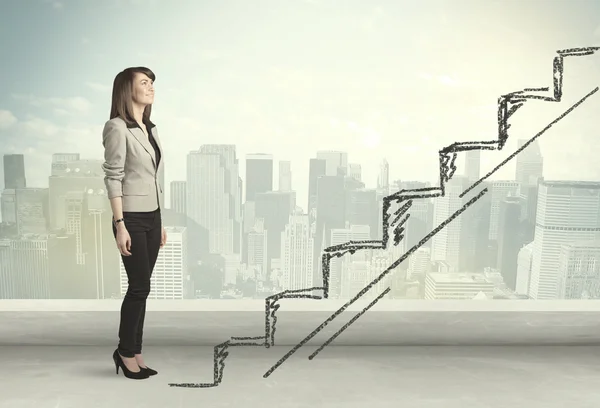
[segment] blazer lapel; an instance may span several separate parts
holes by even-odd
[[[156,169],[156,163],[155,159],[154,150],[148,139],[142,129],[138,127],[133,128],[129,128],[129,130],[140,144],[141,144],[151,157],[151,158]],[[160,145],[159,148],[160,150]]]
[[[151,135],[154,139],[155,140],[161,157],[161,162],[160,160],[161,164],[163,161],[162,156],[163,158],[163,152],[159,137],[158,138],[158,133],[156,130],[156,126],[153,126],[150,131],[151,131]]]

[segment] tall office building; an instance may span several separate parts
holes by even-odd
[[[555,299],[558,295],[558,267],[561,245],[581,241],[597,240],[600,235],[600,182],[546,181],[542,181],[539,186],[532,266],[532,271],[529,292],[529,296],[534,299]]]
[[[434,208],[432,200],[428,198],[414,199],[409,211],[410,216],[405,226],[404,236],[402,244],[404,248],[409,249],[416,244],[431,231],[433,220],[433,212]],[[430,186],[428,182],[414,181],[406,181],[396,180],[390,186],[391,190],[390,193],[405,190],[410,190],[426,188]],[[422,247],[431,247],[431,240],[428,240]]]
[[[281,247],[282,233],[288,223],[290,214],[290,202],[293,192],[271,192],[257,193],[255,197],[255,217],[264,219],[264,227],[267,232],[267,274],[270,272],[273,259],[280,259],[281,253]]]
[[[291,161],[279,161],[279,173],[278,177],[279,183],[278,182],[279,187],[278,190],[285,192],[292,190],[292,182]]]
[[[268,232],[265,227],[263,218],[256,218],[254,226],[248,233],[247,236],[247,247],[246,251],[247,255],[247,263],[248,267],[254,269],[255,271],[259,271],[259,276],[263,277],[263,278],[267,276],[268,268]]]
[[[352,254],[347,254],[342,257],[336,257],[330,260],[330,265],[329,276],[330,290],[329,295],[333,298],[345,297],[346,298],[354,295],[364,288],[368,283],[368,268],[364,268],[352,269]],[[331,229],[330,245],[332,246],[346,243],[350,241],[368,241],[370,238],[370,227],[367,225],[351,225],[347,224],[346,228],[337,228]],[[359,254],[359,258],[363,255],[364,254]]]
[[[317,197],[317,193],[318,177],[326,175],[326,168],[327,162],[323,159],[311,158],[309,165],[309,185],[307,211],[311,224],[314,222],[314,215],[313,213],[316,209]]]
[[[226,171],[225,185],[226,191],[233,203],[231,208],[234,209],[232,216],[234,220],[239,220],[241,216],[241,206],[242,202],[241,187],[242,182],[239,173],[239,161],[236,154],[236,146],[229,144],[207,144],[200,147],[200,152],[206,154],[216,154],[220,155],[222,162],[221,162]]]
[[[38,234],[43,234],[47,232],[47,228],[48,188],[20,188],[15,190],[15,197],[16,219],[18,233],[19,235],[31,233]]]
[[[186,203],[187,205],[186,181],[172,181],[170,184],[170,208],[174,211],[179,214],[186,214],[187,210]]]
[[[1,194],[0,199],[0,208],[2,220],[3,224],[16,224],[17,211],[16,204],[16,189],[4,189]]]
[[[0,238],[0,299],[11,299],[15,297],[15,280],[14,273],[12,265],[11,239]]]
[[[600,241],[591,241],[587,242],[576,242],[561,246],[558,265],[558,274],[559,276],[557,288],[557,296],[562,299],[596,299],[600,298]]]
[[[519,183],[515,181],[499,180],[490,181],[491,187],[491,191],[489,192],[491,199],[491,208],[489,226],[489,233],[488,238],[493,241],[497,240],[499,222],[500,204],[503,200],[510,196],[511,197],[518,196],[519,187]]]
[[[85,216],[85,196],[83,191],[71,191],[66,194],[65,201],[66,212],[65,229],[67,233],[74,234],[76,245],[74,253],[76,258],[76,263],[79,265],[85,265],[85,253],[83,249],[83,220]]]
[[[325,160],[326,166],[325,175],[330,176],[339,176],[337,175],[345,176],[347,171],[348,163],[348,155],[346,152],[338,151],[323,150],[317,152],[317,159]]]
[[[85,265],[78,265],[74,252],[76,245],[75,235],[67,233],[63,230],[58,230],[48,234],[48,258],[49,280],[49,299],[74,299],[91,298],[87,295],[92,292],[96,294],[96,286],[88,287],[90,282],[84,282],[85,272]],[[119,256],[118,251],[114,243],[114,238],[111,231],[112,244],[110,247],[104,246],[104,254],[108,257],[112,256],[117,261],[114,266],[105,264],[106,271],[110,272],[111,277],[116,277],[118,281],[118,264]],[[102,241],[97,244],[102,245]]]
[[[536,215],[538,188],[539,181],[543,180],[543,158],[538,140],[535,140],[524,149],[517,157],[515,175],[515,180],[520,184],[519,195],[523,201],[521,218],[529,224],[528,233],[529,240],[533,238]],[[520,149],[526,142],[526,140],[519,140],[518,145]]]
[[[379,230],[379,218],[378,205],[376,195],[376,190],[372,189],[368,189],[360,188],[362,189],[346,190],[345,219],[350,225],[369,225],[370,239],[378,239],[377,235]]]
[[[233,253],[233,219],[231,215],[232,200],[226,189],[226,183],[229,178],[227,169],[221,155],[217,153],[198,152],[191,152],[188,156],[187,181],[186,189],[187,199],[186,205],[189,218],[195,222],[206,231],[208,240],[208,252],[216,254]]]
[[[478,186],[480,190],[487,188],[489,192],[471,205],[459,218],[461,219],[460,240],[459,271],[464,272],[483,272],[485,267],[496,266],[496,246],[494,242],[490,242],[489,238],[490,220],[491,216],[492,196],[490,182],[484,181]],[[472,185],[471,181],[465,178],[465,186]]]
[[[58,161],[60,157],[56,157],[52,160],[57,160],[53,165],[52,174],[49,178],[48,217],[50,230],[66,228],[67,206],[66,200],[70,192],[75,192],[82,193],[89,189],[106,191],[104,180],[105,175],[102,169],[103,160],[87,160],[65,161]],[[75,158],[75,154],[66,158]]]
[[[11,189],[26,188],[26,181],[24,161],[24,155],[20,154],[5,154],[3,157],[4,179],[4,189]]]
[[[255,228],[257,220],[255,213],[256,207],[256,203],[253,201],[245,201],[243,205],[242,228],[241,234],[242,234],[242,255],[241,259],[243,263],[248,263],[249,238],[248,234],[252,232]]]
[[[408,259],[408,265],[406,277],[406,281],[417,280],[424,280],[425,276],[430,270],[431,265],[430,261],[431,257],[431,249],[429,248],[419,247]]]
[[[540,177],[537,184],[531,185],[520,185],[518,195],[522,202],[521,211],[521,219],[524,223],[524,230],[525,238],[528,242],[532,241],[534,237],[536,218],[537,203],[539,182],[543,181],[543,177]]]
[[[468,150],[465,155],[465,175],[470,183],[472,183],[478,180],[480,176],[481,150]]]
[[[49,280],[47,236],[35,234],[31,234],[11,241],[11,253],[14,283],[14,299],[49,299]]]
[[[312,286],[313,282],[313,240],[310,233],[310,226],[309,219],[307,214],[292,214],[289,219],[282,234],[281,253],[282,282],[283,290],[295,290],[308,288]]]
[[[55,153],[52,155],[51,172],[51,176],[57,175],[61,175],[66,169],[69,165],[70,162],[76,162],[81,160],[79,153]]]
[[[343,176],[320,176],[317,183],[316,224],[314,239],[313,272],[315,286],[320,286],[322,283],[322,273],[321,256],[324,249],[330,246],[331,234],[332,229],[345,227],[345,217],[346,213],[345,208],[345,189]]]
[[[389,164],[386,159],[383,159],[380,165],[377,183],[377,188],[386,196],[389,192]]]
[[[519,252],[524,243],[521,228],[520,218],[521,206],[521,200],[517,197],[506,197],[500,204],[497,242],[498,242],[497,269],[502,276],[505,284],[512,290],[516,290],[517,275],[518,257]]]
[[[256,153],[246,155],[246,193],[245,197],[246,201],[254,201],[256,194],[271,191],[273,190],[273,157],[271,154]]]
[[[468,217],[469,213],[467,209],[462,215],[455,218],[432,238],[431,257],[432,262],[445,262],[449,267],[451,271],[460,272],[461,234],[463,221],[463,217]],[[433,228],[435,228],[447,219],[464,205],[464,200],[459,196],[465,189],[467,181],[465,177],[455,176],[446,184],[444,196],[438,197],[434,200]]]
[[[187,216],[206,232],[208,240],[208,252],[216,254],[224,254],[239,253],[241,242],[241,208],[240,183],[237,160],[234,145],[203,145],[199,151],[189,152],[187,160],[187,167],[186,202]],[[189,245],[196,245],[195,240],[191,240]],[[193,247],[189,250],[196,252],[197,248]]]
[[[356,163],[349,163],[348,166],[348,175],[352,178],[358,181],[362,181],[362,169],[360,164]]]
[[[534,247],[534,243],[530,242],[521,248],[519,251],[517,259],[517,272],[516,285],[515,292],[520,295],[529,295],[529,290],[531,278]]]
[[[517,155],[515,177],[516,181],[523,185],[533,185],[537,184],[537,180],[543,176],[543,158],[538,140],[535,140],[530,144],[521,152]],[[528,141],[520,139],[522,140],[518,140],[518,147],[520,148]]]
[[[373,259],[372,251],[360,251],[353,254],[349,254],[342,259],[342,275],[341,292],[339,296],[340,299],[351,299],[365,288],[382,272],[379,264],[372,264]],[[363,299],[373,299],[381,293],[382,280],[370,287],[361,297]],[[389,280],[390,276],[386,276],[383,280]],[[367,230],[365,233],[370,234]]]
[[[64,294],[68,295],[68,290],[78,298],[87,299],[120,298],[120,284],[118,274],[120,255],[116,249],[114,236],[112,230],[112,211],[104,189],[88,189],[83,196],[73,197],[73,206],[68,217],[68,225],[74,228],[70,231],[72,238],[69,258],[73,258],[73,253],[76,248],[79,250],[74,263],[69,263],[68,270],[59,271],[61,260],[57,259],[58,263],[50,264],[52,286],[51,293],[54,297],[52,289],[56,289],[58,276],[64,277],[71,280],[75,285],[68,283],[64,286],[69,290],[58,289]],[[49,253],[57,250],[62,252],[60,242],[65,239],[57,238],[52,249],[49,241]],[[77,262],[82,258],[84,266],[78,267]],[[59,251],[56,257],[61,256]]]

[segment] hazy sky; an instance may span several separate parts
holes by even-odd
[[[185,0],[64,0],[0,0],[0,132],[0,153],[26,153],[28,185],[46,187],[53,152],[80,152],[84,158],[102,158],[101,131],[110,111],[110,89],[115,75],[127,66],[148,65],[157,74],[154,116],[165,153],[167,182],[185,178],[186,153],[208,143],[236,143],[243,179],[245,154],[259,152],[273,153],[276,160],[292,160],[293,185],[300,205],[305,208],[309,159],[320,149],[337,149],[349,152],[349,161],[362,164],[364,182],[374,187],[380,160],[389,160],[391,179],[434,180],[437,173],[437,150],[455,141],[495,139],[496,133],[496,102],[499,95],[526,87],[552,86],[552,62],[556,49],[600,45],[600,2],[523,0],[486,1],[314,0]],[[547,178],[600,179],[598,118],[599,94],[541,139]],[[535,103],[517,112],[506,151],[486,153],[484,166],[492,167],[516,147],[516,137],[530,137],[600,82],[600,55],[566,61],[564,103]],[[513,178],[513,165],[495,178]]]

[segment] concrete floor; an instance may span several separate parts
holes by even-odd
[[[249,408],[270,406],[280,408],[298,407],[449,408],[523,407],[532,408],[597,407],[600,401],[600,349],[593,346],[451,346],[358,347],[329,346],[310,362],[306,357],[316,348],[305,346],[265,380],[263,375],[290,347],[260,348],[231,348],[222,383],[216,388],[187,388],[169,387],[169,383],[212,382],[213,349],[209,347],[161,346],[145,346],[144,353],[147,364],[160,372],[148,380],[135,381],[116,374],[111,356],[114,348],[105,346],[1,346],[0,351],[0,408],[34,408],[162,407],[167,408],[228,407]]]

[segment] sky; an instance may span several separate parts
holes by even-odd
[[[129,66],[147,66],[156,73],[156,96],[152,114],[163,146],[167,182],[186,179],[186,155],[206,143],[236,143],[241,175],[245,180],[244,158],[251,153],[273,153],[275,160],[275,186],[277,186],[277,160],[290,160],[299,206],[306,207],[309,159],[319,150],[347,150],[350,162],[361,164],[365,184],[374,188],[381,159],[389,161],[391,179],[436,181],[439,149],[456,141],[493,140],[497,135],[496,104],[499,95],[525,88],[552,86],[552,60],[558,49],[600,45],[600,3],[596,1],[486,0],[458,1],[344,0],[103,0],[2,0],[0,8],[0,154],[24,153],[28,187],[47,187],[52,152],[80,152],[83,158],[103,159],[102,129],[109,115],[111,83],[118,72]],[[595,95],[540,139],[547,179],[600,179],[598,129],[599,95]],[[517,148],[516,139],[530,137],[600,83],[600,56],[571,58],[565,64],[565,91],[562,103],[533,102],[515,114],[510,140],[503,152],[485,152],[481,172],[491,168]],[[496,174],[493,178],[513,179],[514,162]]]

